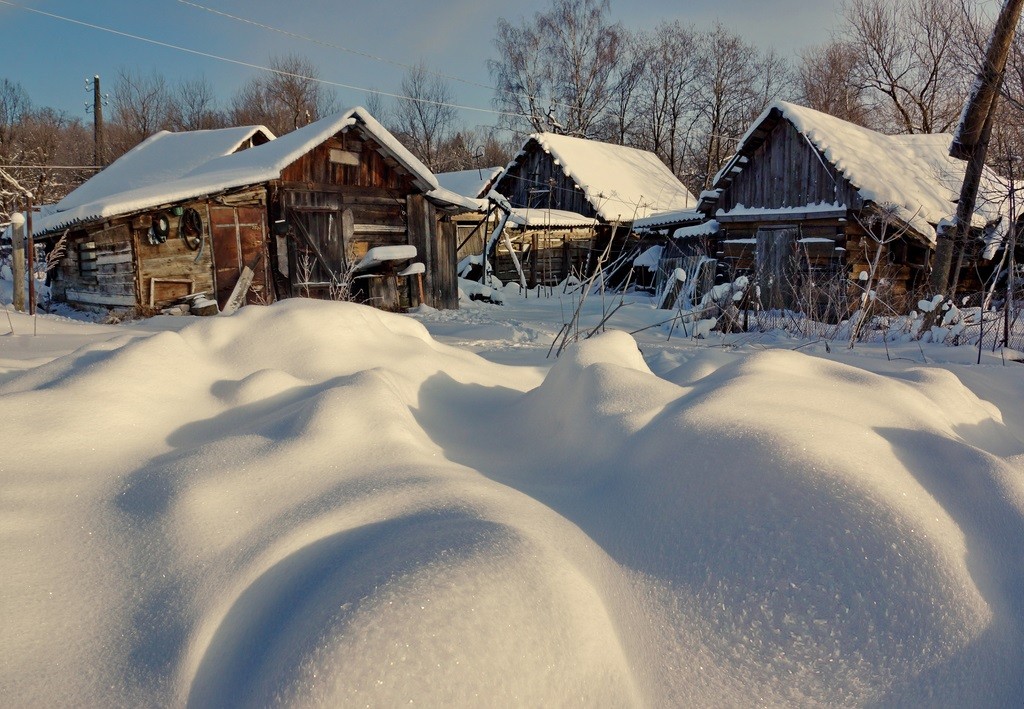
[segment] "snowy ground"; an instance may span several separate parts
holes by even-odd
[[[974,350],[930,345],[847,349],[759,334],[695,341],[654,328],[627,336],[664,315],[641,303],[625,306],[609,322],[615,329],[550,360],[546,354],[572,303],[507,295],[504,307],[470,302],[460,311],[397,316],[347,304],[294,300],[221,318],[160,318],[124,325],[95,325],[51,317],[0,319],[0,394],[6,416],[0,458],[0,693],[11,706],[440,705],[750,706],[786,704],[1020,706],[1024,697],[1024,367],[996,353],[974,366]],[[596,300],[583,322],[598,319]]]

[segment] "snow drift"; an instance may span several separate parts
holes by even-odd
[[[548,371],[499,365],[434,341],[419,322],[354,305],[293,300],[140,338],[121,338],[84,347],[0,385],[5,411],[18,412],[4,429],[0,557],[3,566],[0,685],[11,704],[184,705],[526,704],[689,705],[812,703],[1013,704],[1024,698],[1024,497],[1022,428],[947,369],[911,368],[882,374],[794,352],[770,351],[740,356],[704,349],[662,366],[655,377],[630,336],[612,332],[574,348]]]

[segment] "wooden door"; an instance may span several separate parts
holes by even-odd
[[[253,281],[245,303],[268,303],[273,301],[273,293],[269,287],[268,261],[265,243],[265,213],[261,207],[243,207],[211,206],[210,218],[217,303],[223,308],[238,280],[243,268],[255,264]]]
[[[756,271],[762,306],[766,309],[781,309],[794,307],[794,292],[796,269],[796,255],[795,248],[797,228],[792,226],[757,229],[756,238]]]

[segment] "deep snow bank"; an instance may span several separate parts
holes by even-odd
[[[533,368],[499,366],[433,341],[418,322],[357,306],[295,300],[196,323],[178,332],[89,346],[2,384],[4,409],[26,413],[3,428],[0,633],[4,695],[14,704],[399,704],[748,704],[754,702],[873,702],[1008,703],[1021,699],[1024,518],[1020,436],[948,371],[919,369],[889,377],[791,352],[766,352],[729,360],[704,352],[662,379],[652,375],[630,337],[612,332],[570,351],[541,382]]]

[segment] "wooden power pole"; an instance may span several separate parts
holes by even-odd
[[[105,154],[103,112],[103,106],[104,98],[101,93],[100,82],[100,75],[94,75],[93,80],[93,104],[92,108],[94,117],[94,165],[98,167],[104,167]]]
[[[930,285],[933,293],[944,294],[955,289],[959,268],[954,269],[953,255],[958,245],[962,250],[967,243],[976,202],[1007,58],[1016,30],[1024,0],[1005,0],[989,42],[985,57],[965,106],[958,129],[950,149],[950,155],[967,161],[964,180],[957,205],[955,224],[950,228],[939,230],[932,267]]]

